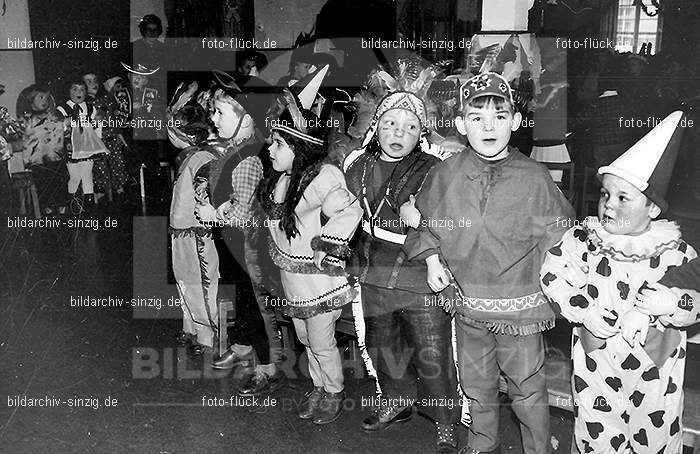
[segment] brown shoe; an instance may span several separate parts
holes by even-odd
[[[323,387],[316,387],[312,390],[305,394],[305,400],[300,404],[299,411],[299,417],[305,420],[312,419],[325,393]]]
[[[324,394],[319,404],[317,409],[314,413],[313,423],[320,425],[328,424],[334,422],[342,413],[345,396],[344,390],[338,393],[329,393],[324,391]]]

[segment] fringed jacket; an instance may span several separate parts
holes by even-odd
[[[345,267],[345,260],[350,254],[349,241],[356,229],[361,218],[362,211],[356,199],[348,206],[329,215],[327,222],[322,223],[322,213],[330,213],[334,205],[333,196],[334,191],[347,191],[345,179],[341,171],[332,164],[322,164],[316,177],[308,184],[295,210],[298,234],[290,239],[280,227],[280,204],[270,204],[275,208],[267,211],[268,218],[267,222],[271,234],[270,253],[274,262],[281,270],[281,279],[286,298],[276,304],[282,313],[291,317],[308,318],[321,313],[339,309],[354,299],[357,293],[353,285],[349,282]],[[319,270],[313,262],[315,251],[323,251],[328,254],[323,262],[324,270]]]
[[[437,253],[453,275],[453,286],[456,296],[445,299],[446,310],[469,320],[481,324],[493,332],[514,335],[525,335],[544,331],[554,325],[554,312],[540,290],[539,273],[546,251],[558,241],[567,228],[567,222],[574,217],[573,209],[554,182],[545,166],[525,156],[512,146],[508,157],[496,162],[488,162],[479,158],[471,148],[435,165],[426,180],[415,204],[423,217],[418,230],[409,232],[404,248],[410,260],[422,260]]]
[[[349,189],[358,197],[364,212],[362,227],[357,236],[357,245],[353,259],[353,272],[357,273],[361,283],[387,288],[397,288],[418,293],[432,293],[426,282],[427,269],[424,261],[419,260],[409,261],[403,249],[406,235],[411,228],[400,221],[399,209],[412,195],[417,196],[428,172],[440,160],[434,156],[416,150],[396,164],[391,174],[384,177],[381,187],[375,187],[374,171],[379,159],[365,151],[360,154],[351,154],[345,162],[345,173]],[[388,303],[397,309],[407,303],[398,299]]]
[[[173,188],[169,220],[169,232],[175,236],[211,236],[211,228],[199,222],[194,215],[198,197],[202,203],[206,201],[208,189],[207,175],[203,175],[203,171],[206,165],[215,161],[224,155],[229,144],[227,140],[215,139],[206,141],[200,144],[182,150],[182,158],[177,177]]]
[[[558,307],[565,318],[576,324],[581,324],[591,307],[598,306],[614,311],[620,317],[633,308],[637,293],[648,284],[658,282],[669,268],[686,264],[697,255],[693,248],[681,239],[680,228],[673,222],[664,220],[652,221],[649,231],[637,236],[614,235],[607,232],[595,217],[588,217],[582,226],[573,227],[565,233],[560,243],[548,251],[541,273],[542,290]],[[660,367],[670,354],[681,342],[685,343],[685,332],[676,328],[696,323],[700,307],[693,304],[692,298],[684,292],[679,293],[678,309],[671,315],[659,317],[651,323],[644,348],[655,363]],[[577,330],[585,351],[589,352],[601,347],[605,341],[594,336],[582,325]]]

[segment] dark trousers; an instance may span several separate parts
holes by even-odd
[[[229,229],[222,235],[228,250],[224,256],[238,261],[242,261],[252,287],[254,298],[248,298],[242,297],[236,298],[236,320],[233,332],[230,338],[231,344],[248,345],[252,346],[258,357],[259,362],[264,365],[281,362],[282,352],[281,340],[278,332],[275,311],[267,302],[280,295],[276,281],[279,274],[279,269],[268,261],[262,249],[262,245],[265,237],[254,236],[250,231],[243,234]],[[236,240],[243,239],[243,252],[241,257],[240,248],[236,246]]]
[[[482,451],[491,451],[499,445],[499,412],[500,408],[498,398],[499,379],[501,371],[506,376],[509,396],[512,400],[512,409],[519,420],[523,445],[523,453],[528,454],[545,454],[550,452],[550,420],[544,363],[545,356],[542,333],[522,336],[495,334],[482,326],[456,316],[456,331],[460,380],[464,392],[470,400],[470,410],[473,421],[470,427],[469,447]]]
[[[455,423],[459,420],[460,404],[457,390],[456,373],[452,354],[451,331],[451,319],[440,307],[425,305],[426,295],[399,290],[362,285],[362,300],[366,330],[366,347],[376,369],[383,397],[389,399],[413,399],[417,391],[420,411],[433,420],[443,423]],[[397,306],[396,301],[401,302],[398,309],[391,309],[387,304]]]

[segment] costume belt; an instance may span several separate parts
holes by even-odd
[[[399,244],[403,245],[406,239],[406,235],[400,234],[395,233],[375,226],[373,228],[367,220],[363,220],[362,225],[363,231],[372,236],[392,243]]]

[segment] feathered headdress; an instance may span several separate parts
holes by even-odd
[[[390,65],[390,69],[397,76],[393,76],[383,69],[371,72],[367,89],[384,91],[385,95],[377,105],[373,118],[362,142],[362,147],[366,147],[376,133],[379,118],[390,109],[403,109],[412,112],[419,118],[423,132],[422,131],[421,146],[427,147],[427,111],[425,106],[429,87],[435,78],[441,71],[439,67],[431,64],[426,64],[418,55],[406,58],[400,58]]]

